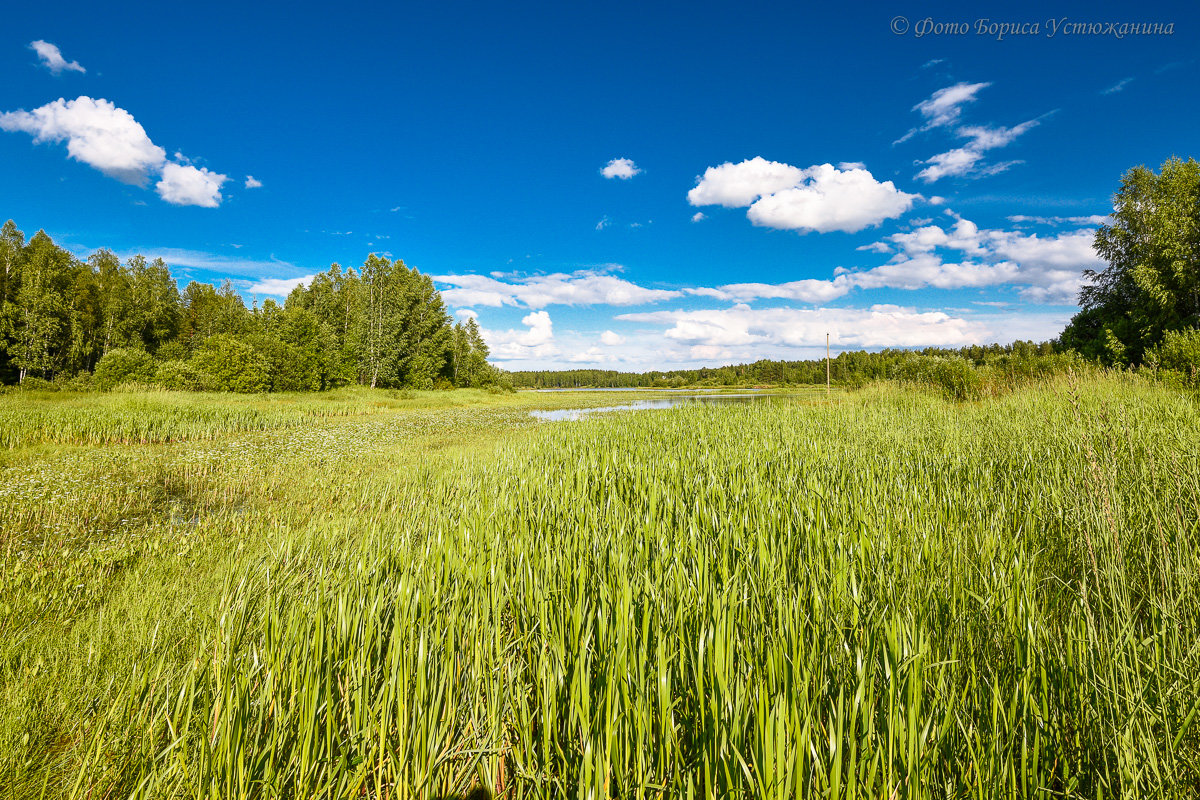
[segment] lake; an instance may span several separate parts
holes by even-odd
[[[743,404],[759,402],[769,402],[777,400],[792,399],[800,395],[756,394],[717,394],[701,395],[694,394],[663,398],[638,400],[623,404],[604,407],[530,411],[531,415],[541,420],[555,422],[577,420],[587,415],[618,411],[660,410],[688,404]]]

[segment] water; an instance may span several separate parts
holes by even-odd
[[[654,399],[639,400],[624,404],[605,407],[530,411],[531,415],[541,420],[555,422],[577,420],[591,414],[619,411],[661,410],[688,404],[742,404],[789,399],[794,395],[746,394],[722,394],[720,395],[691,395]]]
[[[702,392],[718,392],[722,389],[672,388],[638,387],[593,387],[589,388],[539,388],[531,391],[542,393],[552,393],[567,392],[574,393],[607,392],[653,392],[657,393],[672,392],[689,392],[693,393]],[[754,392],[762,390],[751,389],[745,391]]]

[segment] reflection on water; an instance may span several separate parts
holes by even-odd
[[[632,411],[665,409],[688,404],[741,404],[791,399],[793,395],[739,394],[726,394],[722,395],[692,395],[655,399],[639,400],[624,404],[605,407],[530,411],[531,415],[544,421],[565,421],[576,420],[591,414],[618,411]]]
[[[582,387],[580,388],[542,388],[531,390],[540,393],[581,393],[604,392],[630,392],[634,393],[645,392],[665,393],[672,392],[690,393],[705,392],[717,392],[721,389],[673,388],[649,387]]]

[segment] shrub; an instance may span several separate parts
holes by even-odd
[[[62,383],[62,388],[69,391],[82,392],[92,391],[96,388],[92,373],[87,371],[83,371]]]
[[[242,393],[254,393],[267,391],[270,387],[270,366],[268,360],[252,346],[227,335],[222,334],[208,338],[201,349],[190,361],[195,370],[211,376],[214,389]]]
[[[178,340],[174,340],[163,344],[158,349],[155,354],[156,359],[161,362],[186,360],[189,355],[188,350],[184,343]]]
[[[913,355],[899,363],[896,367],[894,377],[903,382],[923,384],[938,388],[949,398],[957,400],[978,399],[982,394],[983,382],[979,373],[971,363],[959,356],[945,357],[941,356]]]
[[[107,352],[98,362],[94,376],[96,384],[101,390],[108,391],[120,383],[149,383],[154,377],[156,366],[153,358],[145,351],[126,348],[117,348]]]
[[[45,391],[56,392],[60,390],[59,386],[52,382],[38,377],[26,376],[20,385],[21,389],[25,391]]]
[[[174,360],[160,364],[153,379],[155,384],[165,389],[179,391],[204,391],[212,388],[214,382],[213,378],[190,362]]]
[[[1200,329],[1188,329],[1168,332],[1158,347],[1147,353],[1145,360],[1149,363],[1156,361],[1159,368],[1177,374],[1184,384],[1192,386],[1200,384]]]

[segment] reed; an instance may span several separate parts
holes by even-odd
[[[0,655],[0,782],[22,797],[446,797],[480,787],[505,797],[1188,797],[1200,792],[1200,432],[1193,400],[1121,375],[1027,385],[1002,398],[966,404],[886,386],[822,401],[616,414],[559,424],[530,424],[522,397],[488,407],[396,408],[357,418],[310,416],[303,426],[173,445],[152,461],[125,464],[122,510],[170,508],[170,498],[186,498],[186,523],[150,512],[114,532],[50,546],[44,524],[3,505],[4,519],[23,519],[6,545]],[[92,593],[75,603],[31,600],[78,580]],[[98,462],[54,458],[45,467],[104,476]],[[100,488],[80,479],[78,493],[101,509]],[[75,554],[56,567],[51,548]]]

